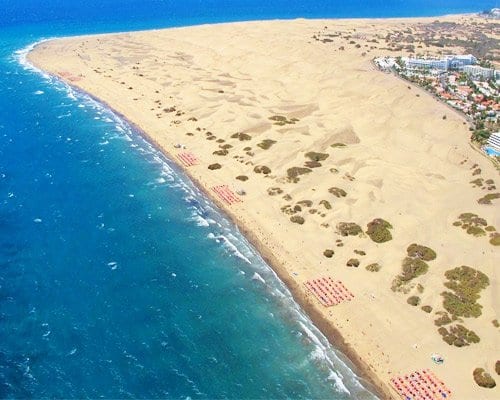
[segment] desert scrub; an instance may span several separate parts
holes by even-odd
[[[274,140],[268,139],[264,139],[261,143],[257,144],[258,147],[265,150],[269,149],[272,145],[276,143],[276,141]]]
[[[479,343],[480,339],[474,331],[468,329],[462,325],[459,324],[448,327],[450,328],[440,327],[437,332],[442,336],[443,340],[450,345],[458,347],[462,347],[467,346],[473,343]]]
[[[434,322],[435,325],[439,327],[445,325],[446,325],[452,322],[452,320],[447,312],[440,311],[435,314],[439,316],[438,317]]]
[[[496,232],[492,234],[491,234],[489,243],[495,246],[499,246],[500,244],[500,234]]]
[[[287,176],[289,181],[296,183],[299,181],[299,176],[302,175],[312,172],[312,169],[308,168],[298,167],[292,167],[287,170]]]
[[[425,261],[431,261],[435,259],[436,255],[435,251],[428,247],[421,245],[420,245],[413,243],[407,249],[407,251],[408,257],[417,258],[418,258]]]
[[[321,205],[326,209],[329,210],[332,208],[331,203],[326,200],[322,200],[318,203]]]
[[[482,272],[467,266],[461,266],[445,272],[445,277],[449,280],[443,284],[451,291],[446,291],[441,293],[443,297],[443,306],[452,316],[459,317],[478,317],[483,313],[481,312],[482,306],[476,301],[479,299],[481,290],[485,289],[489,284],[489,278]]]
[[[482,368],[476,368],[473,372],[473,376],[474,380],[478,386],[486,388],[493,388],[497,385],[496,384],[495,380]]]
[[[277,187],[271,187],[267,189],[267,193],[271,196],[273,196],[278,195],[283,193],[283,190],[281,188]]]
[[[478,203],[481,204],[485,204],[489,205],[492,204],[492,200],[496,200],[496,199],[500,198],[500,193],[489,193],[482,197],[483,198],[478,199]]]
[[[302,201],[298,201],[297,204],[298,204],[305,207],[311,207],[313,204],[314,203],[310,200],[300,200]]]
[[[312,161],[322,161],[326,160],[329,156],[329,154],[325,153],[311,152],[313,151],[305,153],[305,157],[311,160]]]
[[[371,263],[365,267],[367,271],[374,272],[378,272],[381,268],[381,266],[377,263]]]
[[[362,233],[362,230],[360,226],[355,223],[351,222],[341,222],[337,224],[337,231],[343,236],[354,236],[358,235]]]
[[[425,305],[420,308],[425,312],[428,313],[432,312],[432,306],[428,305]]]
[[[226,156],[228,154],[228,150],[224,149],[220,149],[220,150],[215,151],[212,153],[213,155]]]
[[[323,255],[328,258],[332,258],[334,254],[335,254],[333,250],[329,249],[325,249],[327,250],[324,250]]]
[[[492,323],[495,328],[499,328],[500,326],[500,324],[498,320],[497,319],[493,319],[495,320],[492,320]]]
[[[290,219],[291,222],[296,223],[301,225],[304,224],[305,220],[303,217],[297,215],[293,215]]]
[[[322,164],[320,162],[316,161],[306,161],[304,164],[305,167],[310,168],[318,168],[322,166]]]
[[[496,375],[500,375],[500,360],[497,360],[495,364],[495,372],[498,374]]]
[[[338,198],[342,197],[346,197],[347,194],[346,191],[340,188],[336,187],[332,187],[328,189],[328,192],[332,194],[336,197]]]
[[[254,172],[257,173],[261,173],[265,175],[271,173],[271,169],[268,167],[264,165],[259,165],[255,167],[254,168]]]
[[[409,281],[423,274],[427,273],[429,267],[427,263],[420,259],[416,258],[406,257],[402,263],[402,274],[399,275],[399,278],[403,281]]]
[[[231,138],[237,139],[241,141],[247,141],[251,140],[252,137],[250,135],[240,132],[238,132],[231,135]]]
[[[392,229],[392,225],[388,222],[380,218],[377,218],[367,224],[367,229],[366,233],[374,242],[379,243],[383,243],[388,241],[392,239],[392,236],[389,229]]]
[[[247,181],[249,179],[248,176],[242,175],[240,175],[235,178],[238,180],[243,181]]]
[[[293,118],[289,119],[285,116],[279,115],[275,115],[268,118],[272,121],[274,121],[274,125],[282,126],[288,124],[294,124],[300,120],[296,118]]]
[[[349,267],[359,267],[360,263],[360,261],[359,260],[355,258],[352,258],[348,260],[346,264]]]
[[[346,144],[342,143],[335,143],[333,144],[329,147],[335,148],[339,148],[346,147]]]
[[[213,163],[215,164],[210,164],[208,167],[209,170],[216,170],[221,168],[222,167],[221,164],[217,163]]]
[[[407,303],[413,306],[418,306],[420,303],[420,297],[416,296],[411,296],[407,299]]]
[[[366,254],[366,252],[362,250],[356,250],[355,248],[354,253],[361,256],[365,256]]]
[[[483,180],[484,182],[483,178],[478,178],[469,182],[471,183],[473,187],[482,187],[483,185]]]

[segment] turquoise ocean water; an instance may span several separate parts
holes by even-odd
[[[297,306],[288,291],[235,227],[220,214],[173,164],[162,156],[125,122],[97,102],[34,69],[24,61],[30,44],[49,37],[251,19],[310,17],[412,16],[476,11],[495,6],[491,1],[434,1],[298,2],[216,1],[92,0],[84,1],[0,0],[0,398],[293,398],[370,399],[375,398],[352,370],[347,360],[332,347]]]

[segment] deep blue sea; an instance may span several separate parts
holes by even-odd
[[[496,6],[495,1],[473,0],[374,0],[330,1],[184,0],[180,1],[140,0],[0,0],[0,398],[193,398],[272,399],[293,398],[370,399],[375,398],[357,378],[347,360],[332,347],[293,301],[289,292],[236,228],[190,183],[188,179],[125,122],[96,102],[31,68],[23,61],[28,45],[48,37],[241,20],[306,17],[368,17],[434,15],[478,11]]]

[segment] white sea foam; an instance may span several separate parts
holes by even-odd
[[[45,92],[41,90],[38,90],[33,93],[36,95],[41,95],[45,93]]]

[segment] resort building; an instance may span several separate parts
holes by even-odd
[[[415,58],[403,57],[402,59],[408,69],[432,69],[444,71],[453,70],[462,70],[466,66],[473,65],[478,62],[475,56],[468,54],[470,55],[448,55],[443,58],[439,59],[425,58]]]
[[[497,153],[500,153],[500,132],[496,132],[491,134],[487,142],[487,144],[490,148],[494,149]]]
[[[468,65],[463,67],[463,72],[474,77],[482,78],[487,79],[491,79],[496,76],[495,75],[495,70],[491,68],[486,68],[474,65]]]

